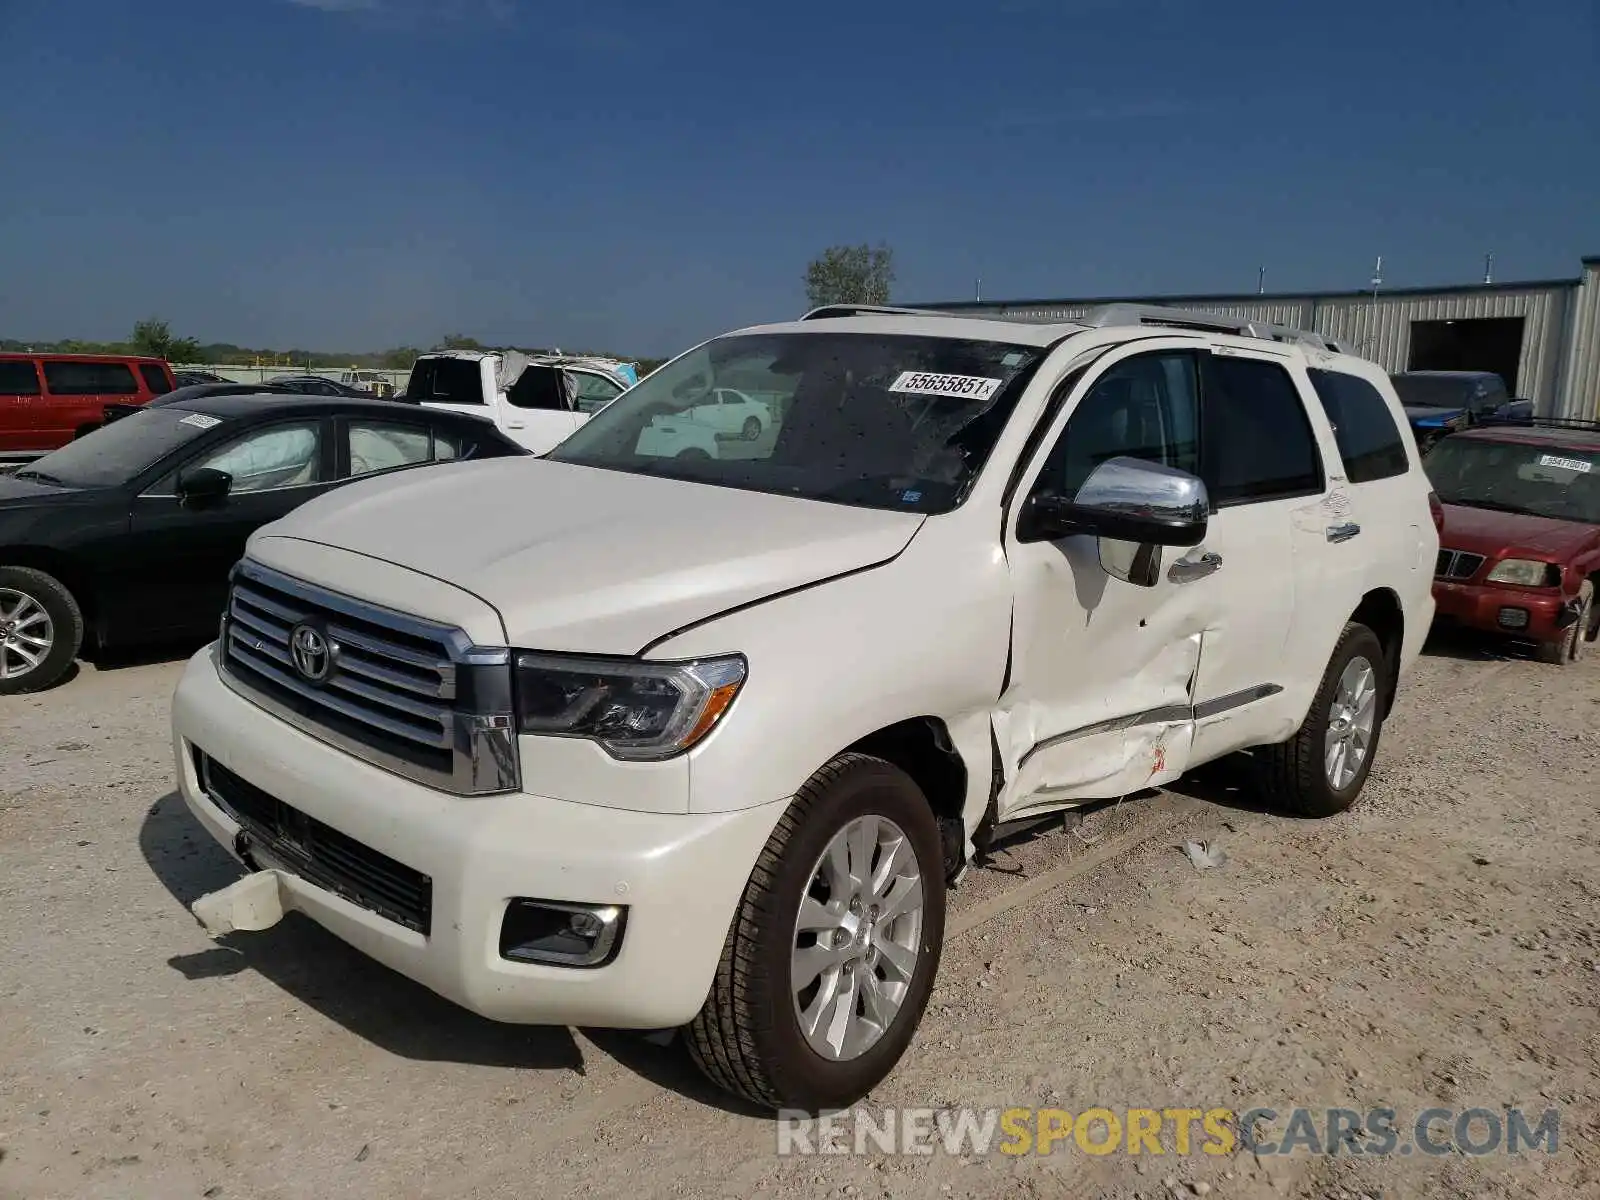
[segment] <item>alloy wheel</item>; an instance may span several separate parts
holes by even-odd
[[[55,640],[54,625],[47,611],[31,595],[12,589],[0,589],[0,680],[17,679],[35,670],[51,651]]]
[[[1377,672],[1365,657],[1358,656],[1351,659],[1341,674],[1329,712],[1325,751],[1325,769],[1329,785],[1337,792],[1347,788],[1358,776],[1368,755],[1376,722]]]
[[[835,834],[814,866],[796,920],[790,972],[794,1009],[802,1034],[813,1051],[832,1062],[853,1059],[868,1051],[892,1025],[908,994],[918,964],[924,915],[923,883],[915,851],[907,834],[893,821],[877,814],[853,819]]]

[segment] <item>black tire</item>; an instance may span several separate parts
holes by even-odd
[[[830,761],[804,785],[772,833],[753,870],[728,934],[708,999],[684,1033],[693,1060],[714,1083],[760,1107],[818,1111],[853,1104],[889,1074],[910,1043],[931,993],[941,954],[945,913],[945,874],[939,829],[925,796],[911,778],[889,762],[849,752]],[[923,889],[923,915],[917,960],[900,1009],[879,1039],[855,1059],[825,1059],[808,1045],[796,1016],[790,982],[797,913],[819,859],[835,835],[858,817],[874,814],[890,818],[904,831],[915,855]]]
[[[679,460],[700,461],[708,461],[713,457],[710,453],[698,447],[690,447],[678,452],[674,457]]]
[[[755,417],[749,417],[742,425],[742,435],[745,441],[753,441],[760,437],[762,428],[760,420]]]
[[[51,646],[36,666],[26,669],[18,656],[0,646],[6,669],[19,672],[0,679],[0,695],[37,691],[55,684],[69,670],[81,647],[84,631],[83,619],[78,603],[67,588],[50,574],[30,568],[0,566],[0,614],[15,611],[18,606],[17,596],[25,597],[44,610],[49,619],[52,637]]]
[[[1567,666],[1579,661],[1583,654],[1594,615],[1594,583],[1585,580],[1579,592],[1580,610],[1574,623],[1557,640],[1538,644],[1538,656],[1541,661],[1554,665]]]
[[[1394,665],[1387,661],[1381,641],[1369,627],[1351,622],[1345,626],[1302,725],[1287,742],[1261,748],[1257,755],[1264,797],[1291,814],[1312,817],[1330,816],[1347,810],[1359,796],[1379,750],[1387,698],[1391,694]],[[1332,786],[1325,764],[1330,710],[1340,679],[1348,665],[1361,656],[1375,669],[1377,689],[1374,724],[1364,759],[1352,780],[1342,788]]]

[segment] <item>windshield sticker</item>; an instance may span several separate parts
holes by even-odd
[[[1587,474],[1593,470],[1593,464],[1588,461],[1551,455],[1541,455],[1539,459],[1539,465]]]
[[[989,400],[1003,383],[1002,379],[910,371],[901,373],[888,390],[897,393],[940,396],[965,399]]]
[[[221,419],[209,415],[198,413],[193,413],[180,419],[179,423],[195,427],[202,430],[208,430],[222,423]]]
[[[910,504],[920,502],[922,495],[921,491],[911,490],[903,491],[901,498],[903,503]]]

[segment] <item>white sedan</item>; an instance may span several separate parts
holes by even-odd
[[[744,393],[730,388],[715,388],[704,402],[688,411],[695,420],[710,426],[720,435],[741,437],[753,442],[768,429],[772,422],[771,411],[767,404],[753,399]]]

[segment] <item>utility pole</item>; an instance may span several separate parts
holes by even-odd
[[[1261,265],[1258,269],[1258,286],[1257,295],[1263,295],[1265,291],[1264,280],[1265,282],[1265,266]]]
[[[981,302],[981,276],[975,280],[975,299],[977,302]]]
[[[1493,269],[1494,255],[1492,251],[1485,254],[1485,262],[1483,284],[1488,285],[1493,284]]]

